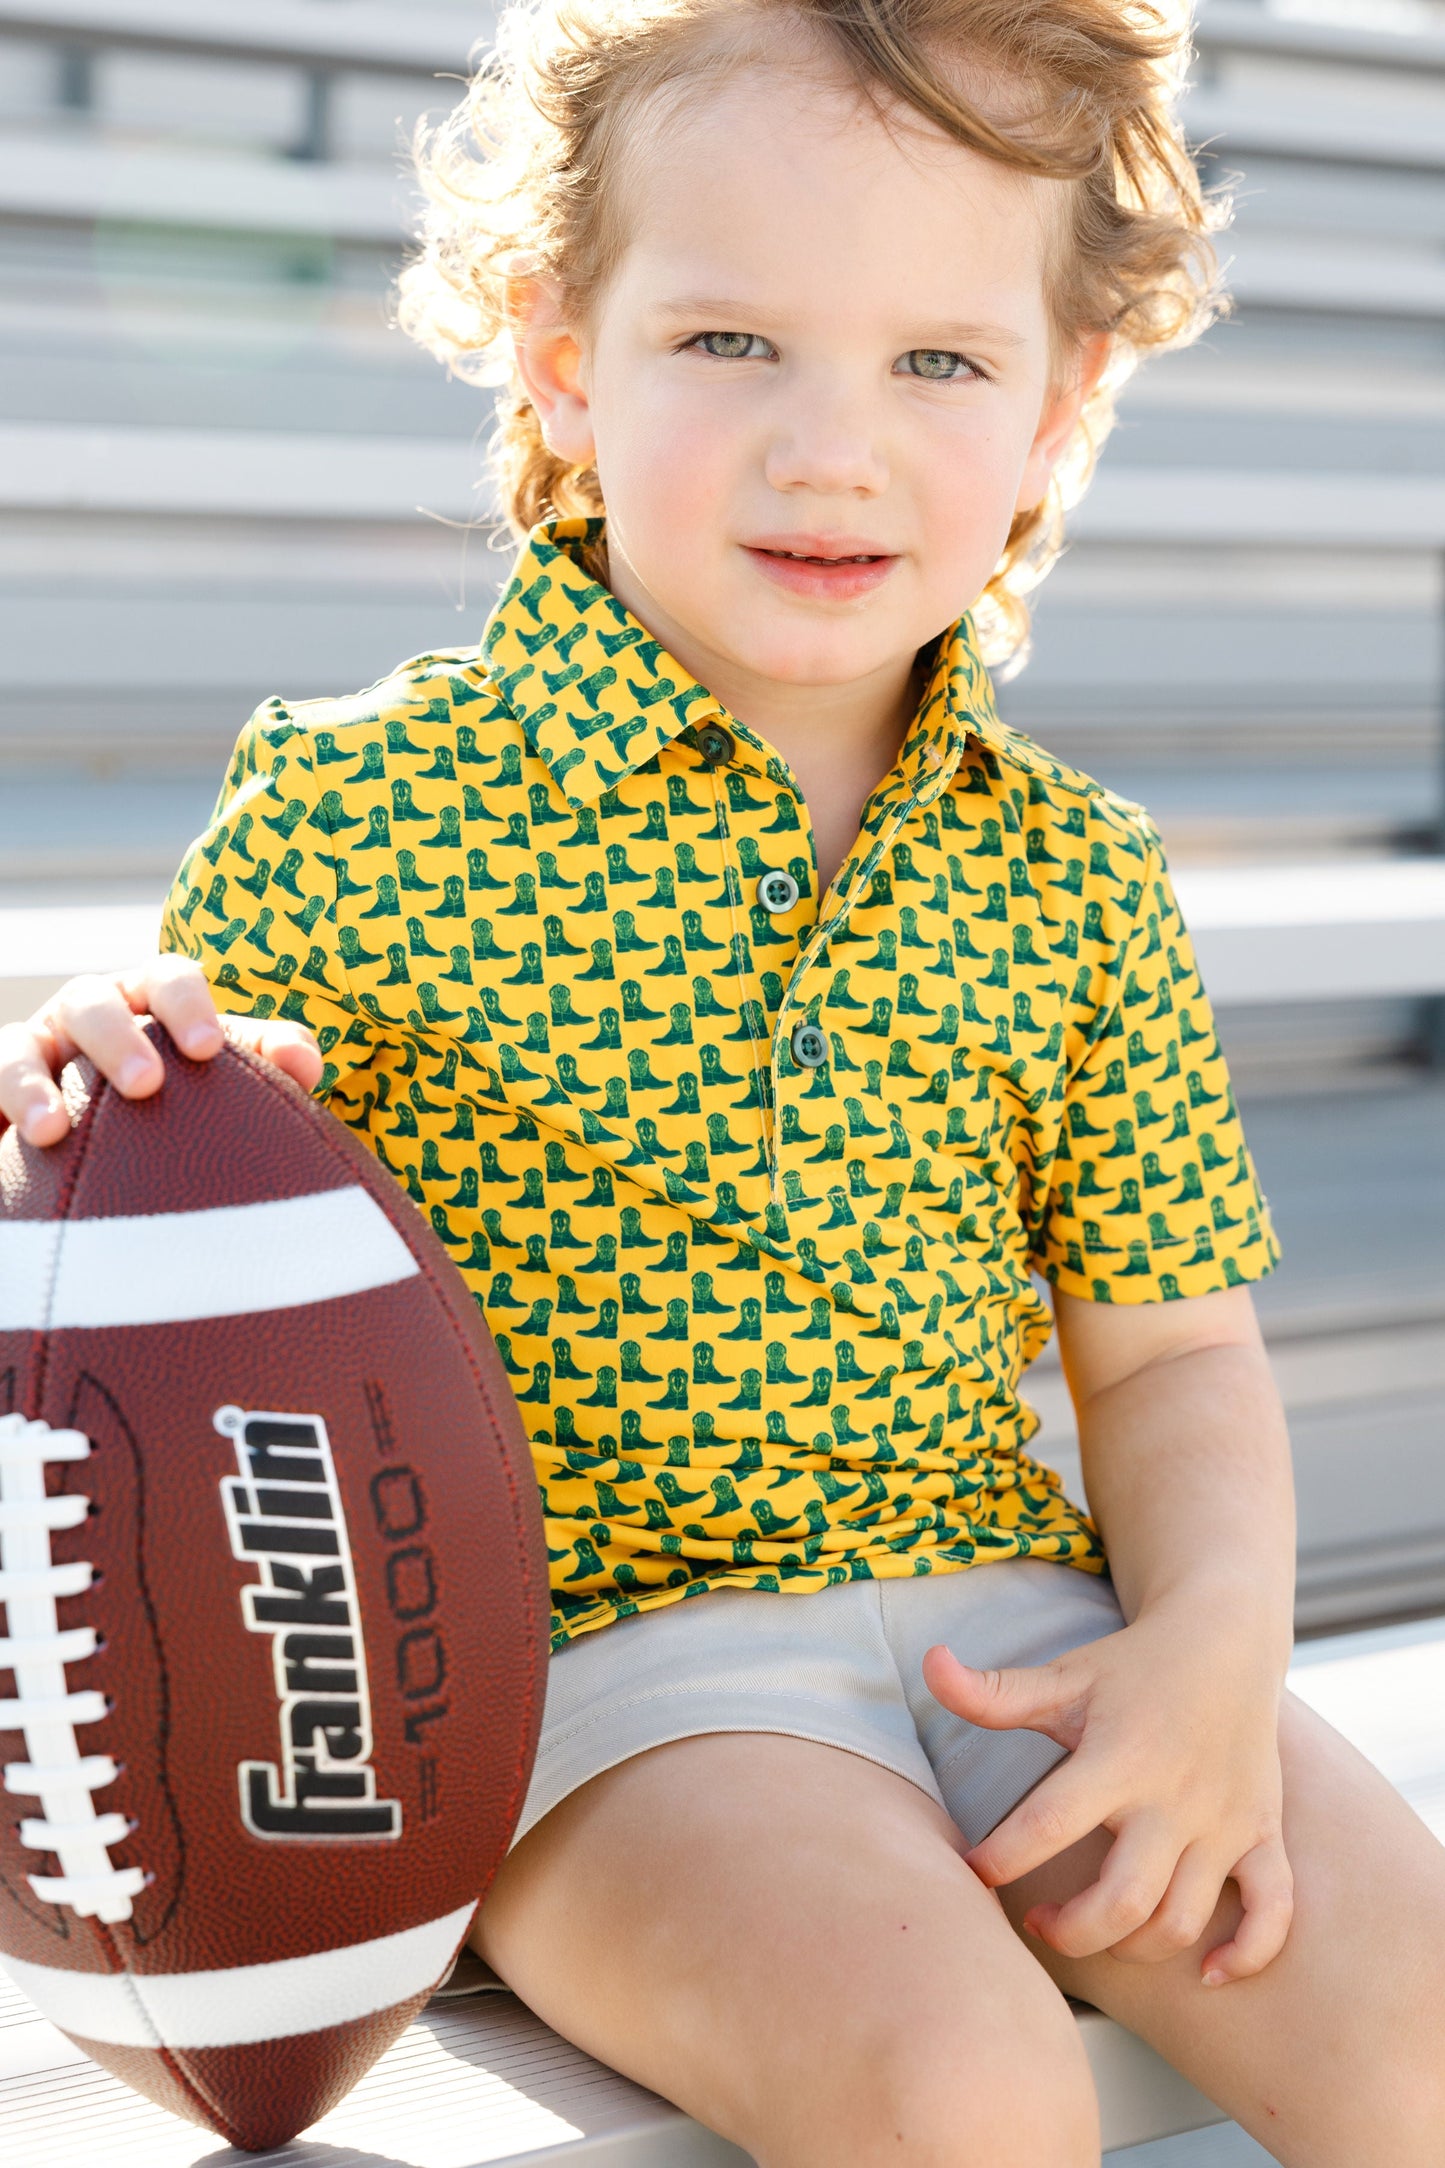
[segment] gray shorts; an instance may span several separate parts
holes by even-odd
[[[917,1578],[852,1581],[807,1594],[723,1587],[612,1623],[565,1646],[551,1658],[538,1754],[513,1845],[559,1802],[592,1777],[653,1746],[710,1732],[774,1732],[827,1743],[896,1771],[940,1804],[970,1843],[978,1843],[1067,1752],[1040,1732],[982,1730],[941,1707],[922,1682],[921,1659],[939,1641],[972,1666],[995,1668],[1038,1665],[1125,1625],[1110,1578],[1049,1560],[1014,1558]]]

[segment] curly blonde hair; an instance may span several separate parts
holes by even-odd
[[[1027,658],[1030,617],[1027,599],[1063,548],[1065,515],[1086,489],[1124,381],[1146,353],[1191,342],[1225,306],[1211,236],[1228,220],[1227,200],[1203,192],[1174,111],[1190,52],[1188,0],[515,0],[461,103],[438,128],[420,127],[414,151],[427,205],[421,249],[399,277],[399,324],[463,379],[500,386],[494,459],[503,513],[519,537],[542,518],[604,511],[596,469],[570,465],[551,451],[510,360],[506,296],[519,263],[556,282],[575,321],[584,326],[626,241],[613,214],[616,175],[641,105],[660,91],[775,56],[778,28],[804,32],[882,114],[908,108],[952,139],[1012,168],[1071,184],[1051,272],[1050,311],[1057,357],[1095,333],[1110,335],[1111,355],[1041,505],[1016,516],[1001,560],[973,611],[986,658],[1009,674]],[[1009,86],[1009,118],[991,115],[960,86],[960,77]]]

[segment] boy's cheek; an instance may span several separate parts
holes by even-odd
[[[599,470],[612,540],[620,545],[636,580],[670,620],[705,638],[722,624],[735,623],[747,589],[747,573],[734,540],[745,518],[735,478],[716,456],[716,449],[681,436],[633,444],[612,470]]]
[[[736,520],[745,464],[724,433],[680,424],[680,418],[665,410],[647,418],[628,446],[624,482],[627,499],[624,511],[630,529],[646,528],[660,549],[683,548],[698,552],[711,543],[715,548]]]
[[[950,435],[929,447],[930,456],[917,458],[913,468],[921,528],[934,551],[946,549],[983,567],[981,581],[991,575],[1006,545],[1031,441],[1022,427],[999,427]]]
[[[730,504],[727,463],[720,457],[718,445],[699,429],[681,429],[665,410],[640,413],[637,427],[599,447],[598,471],[611,530],[623,536],[629,555],[641,571],[644,554],[665,564],[675,553],[698,554],[725,528]]]

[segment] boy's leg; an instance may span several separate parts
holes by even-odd
[[[936,1802],[908,1780],[852,1752],[780,1734],[711,1733],[656,1746],[591,1779],[545,1816],[508,1855],[472,1933],[472,1947],[554,2028],[596,2057],[673,2101],[771,2168],[869,2168],[886,2159],[927,2168],[1099,2168],[1098,2102],[1075,2022],[1062,1998],[1021,1947],[996,1899],[960,1860],[963,1841]]]
[[[1032,1937],[1022,1938],[1059,1986],[1119,2020],[1156,2049],[1289,2168],[1440,2168],[1445,2143],[1445,1849],[1366,1758],[1288,1691],[1282,1698],[1279,1738],[1283,1780],[1283,1835],[1294,1878],[1295,1913],[1282,1953],[1261,1974],[1209,1990],[1199,1981],[1202,1957],[1233,1932],[1241,1911],[1237,1888],[1228,1881],[1205,1937],[1160,1962],[1123,1961],[1105,1952],[1083,1959],[1066,1959]],[[1036,1902],[1062,1902],[1093,1882],[1112,1838],[1103,1829],[997,1893],[1015,1926]]]

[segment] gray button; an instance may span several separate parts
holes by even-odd
[[[797,882],[790,873],[782,869],[770,869],[759,878],[756,891],[758,902],[768,912],[775,915],[790,911],[798,900],[800,891]]]
[[[793,1056],[801,1067],[815,1069],[823,1065],[828,1057],[828,1044],[825,1034],[816,1024],[806,1022],[797,1026],[792,1034],[790,1043]]]
[[[698,750],[709,767],[719,767],[731,759],[734,753],[734,742],[728,732],[717,724],[709,724],[700,729],[697,739]]]

